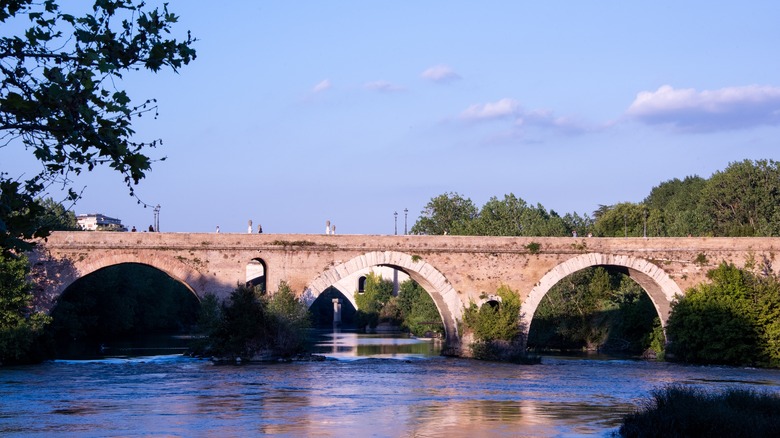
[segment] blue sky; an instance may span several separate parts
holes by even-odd
[[[197,38],[198,59],[178,73],[129,75],[123,85],[134,100],[157,98],[160,117],[139,119],[136,129],[139,140],[163,139],[163,146],[150,155],[165,158],[136,189],[145,203],[161,205],[160,224],[162,231],[212,232],[217,224],[225,232],[245,232],[249,218],[269,233],[321,233],[329,219],[341,234],[392,234],[394,210],[399,212],[399,230],[403,230],[403,209],[409,209],[409,228],[430,199],[445,192],[458,192],[480,206],[491,197],[510,193],[561,213],[591,213],[601,204],[642,201],[659,182],[695,174],[704,177],[742,159],[780,159],[780,25],[780,1],[668,1],[644,2],[412,1],[233,1],[228,8],[213,2],[171,0],[168,8],[180,16],[179,31],[191,30]],[[145,230],[154,216],[128,196],[120,177],[103,168],[76,180],[76,187],[85,189],[76,213],[100,212]],[[11,155],[12,168],[27,166],[21,154]]]

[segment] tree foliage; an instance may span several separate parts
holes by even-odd
[[[511,342],[516,342],[521,334],[520,319],[520,297],[506,285],[501,285],[495,293],[501,300],[494,304],[486,303],[481,306],[471,303],[464,313],[464,322],[467,328],[473,332],[477,340],[490,342],[497,340]]]
[[[760,364],[776,367],[780,365],[780,283],[775,276],[758,274],[724,263],[707,273],[707,277],[712,282],[689,289],[684,296],[674,303],[667,326],[667,334],[670,342],[668,350],[677,360],[694,363],[707,363],[737,365]]]
[[[40,173],[24,178],[7,173],[13,169],[0,170],[0,246],[4,248],[24,248],[26,239],[44,236],[51,230],[38,222],[41,211],[34,199],[53,183],[69,187],[70,177],[104,164],[120,173],[132,194],[134,185],[150,170],[152,161],[145,151],[158,145],[160,141],[140,142],[134,139],[133,119],[157,110],[153,99],[134,104],[127,92],[117,87],[124,75],[142,69],[157,72],[166,67],[175,71],[195,58],[194,39],[188,34],[181,40],[169,37],[178,18],[166,8],[147,10],[142,0],[96,0],[91,11],[80,16],[66,12],[54,1],[13,0],[0,2],[0,25],[27,28],[16,35],[0,37],[0,147],[22,147],[31,151],[42,166]],[[69,188],[68,199],[75,200],[80,195]]]
[[[425,336],[430,337],[444,334],[444,328],[439,311],[430,295],[417,283],[411,279],[401,283],[397,299],[397,303],[402,321],[402,327],[410,333],[416,336]]]
[[[355,298],[358,307],[357,312],[357,323],[359,327],[364,328],[364,327],[375,328],[380,321],[380,315],[385,307],[393,297],[393,290],[394,286],[392,281],[383,279],[381,275],[370,271],[366,276],[363,292],[356,293]],[[389,313],[389,309],[384,311],[386,319],[392,319],[393,323],[398,322],[397,312]]]
[[[536,311],[529,333],[528,345],[534,348],[564,350],[595,350],[639,354],[652,345],[654,325],[660,325],[655,308],[647,295],[636,282],[618,271],[610,271],[602,267],[594,267],[581,270],[566,277],[548,291]]]
[[[206,336],[205,342],[200,342],[195,346],[197,354],[207,354],[228,359],[238,358],[248,360],[258,357],[276,358],[274,357],[289,358],[304,351],[306,330],[311,326],[307,306],[297,298],[286,282],[281,281],[275,293],[267,294],[259,288],[241,285],[232,292],[228,300],[219,305],[215,297],[207,297],[199,323]]]
[[[477,215],[477,209],[471,200],[456,193],[446,193],[431,199],[422,212],[421,216],[411,229],[411,234],[443,235],[441,234],[469,234],[468,227]]]
[[[33,295],[31,291],[32,286],[26,278],[29,270],[29,264],[25,257],[0,253],[0,365],[13,363],[32,362],[42,359],[38,346],[43,330],[51,319],[44,313],[35,311],[32,306]]]

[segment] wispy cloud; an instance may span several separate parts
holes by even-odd
[[[715,90],[675,89],[667,84],[654,91],[645,91],[638,93],[636,98],[626,112],[627,116],[643,123],[654,125],[668,125],[679,131],[698,132],[712,132],[747,128],[765,125],[780,125],[780,88],[754,85],[748,86],[723,88]]]
[[[428,80],[438,83],[446,83],[454,81],[461,79],[461,76],[456,73],[451,67],[444,65],[437,65],[427,69],[421,73],[421,77]]]
[[[405,88],[389,82],[382,80],[378,80],[380,81],[375,81],[364,84],[364,88],[372,91],[385,92],[395,92],[404,91]]]
[[[314,93],[320,93],[325,91],[331,88],[332,84],[330,80],[329,79],[325,79],[313,87],[311,91]]]
[[[520,109],[520,105],[518,101],[508,98],[504,98],[494,102],[471,105],[460,114],[460,119],[467,121],[478,121],[499,119],[513,117],[517,116]]]
[[[575,118],[556,115],[553,111],[541,109],[525,110],[517,100],[509,98],[504,98],[497,101],[472,105],[459,114],[459,119],[468,122],[479,122],[493,120],[512,120],[515,127],[522,128],[528,128],[532,127],[550,130],[569,135],[579,134],[594,130],[594,128],[588,126]]]

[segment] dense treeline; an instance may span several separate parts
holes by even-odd
[[[446,193],[433,198],[426,206],[420,218],[411,229],[412,234],[442,234],[508,236],[570,236],[575,232],[581,236],[591,234],[604,237],[643,236],[653,237],[682,236],[780,236],[780,163],[771,160],[732,162],[725,170],[716,172],[708,179],[694,176],[666,181],[653,188],[643,201],[637,203],[627,202],[600,206],[592,215],[569,213],[562,216],[552,210],[548,211],[540,204],[532,205],[510,193],[501,199],[494,197],[479,209],[470,199],[456,193]]]

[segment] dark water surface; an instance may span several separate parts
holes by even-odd
[[[72,361],[56,361],[34,366],[0,368],[0,436],[247,436],[264,434],[297,437],[375,436],[379,437],[554,436],[608,435],[618,427],[621,416],[635,408],[652,389],[675,382],[706,387],[747,386],[780,392],[780,371],[721,367],[691,367],[664,363],[623,360],[544,357],[541,365],[523,366],[438,357],[432,343],[406,339],[346,334],[325,338],[317,348],[332,359],[322,362],[216,366],[207,361],[175,355]]]

